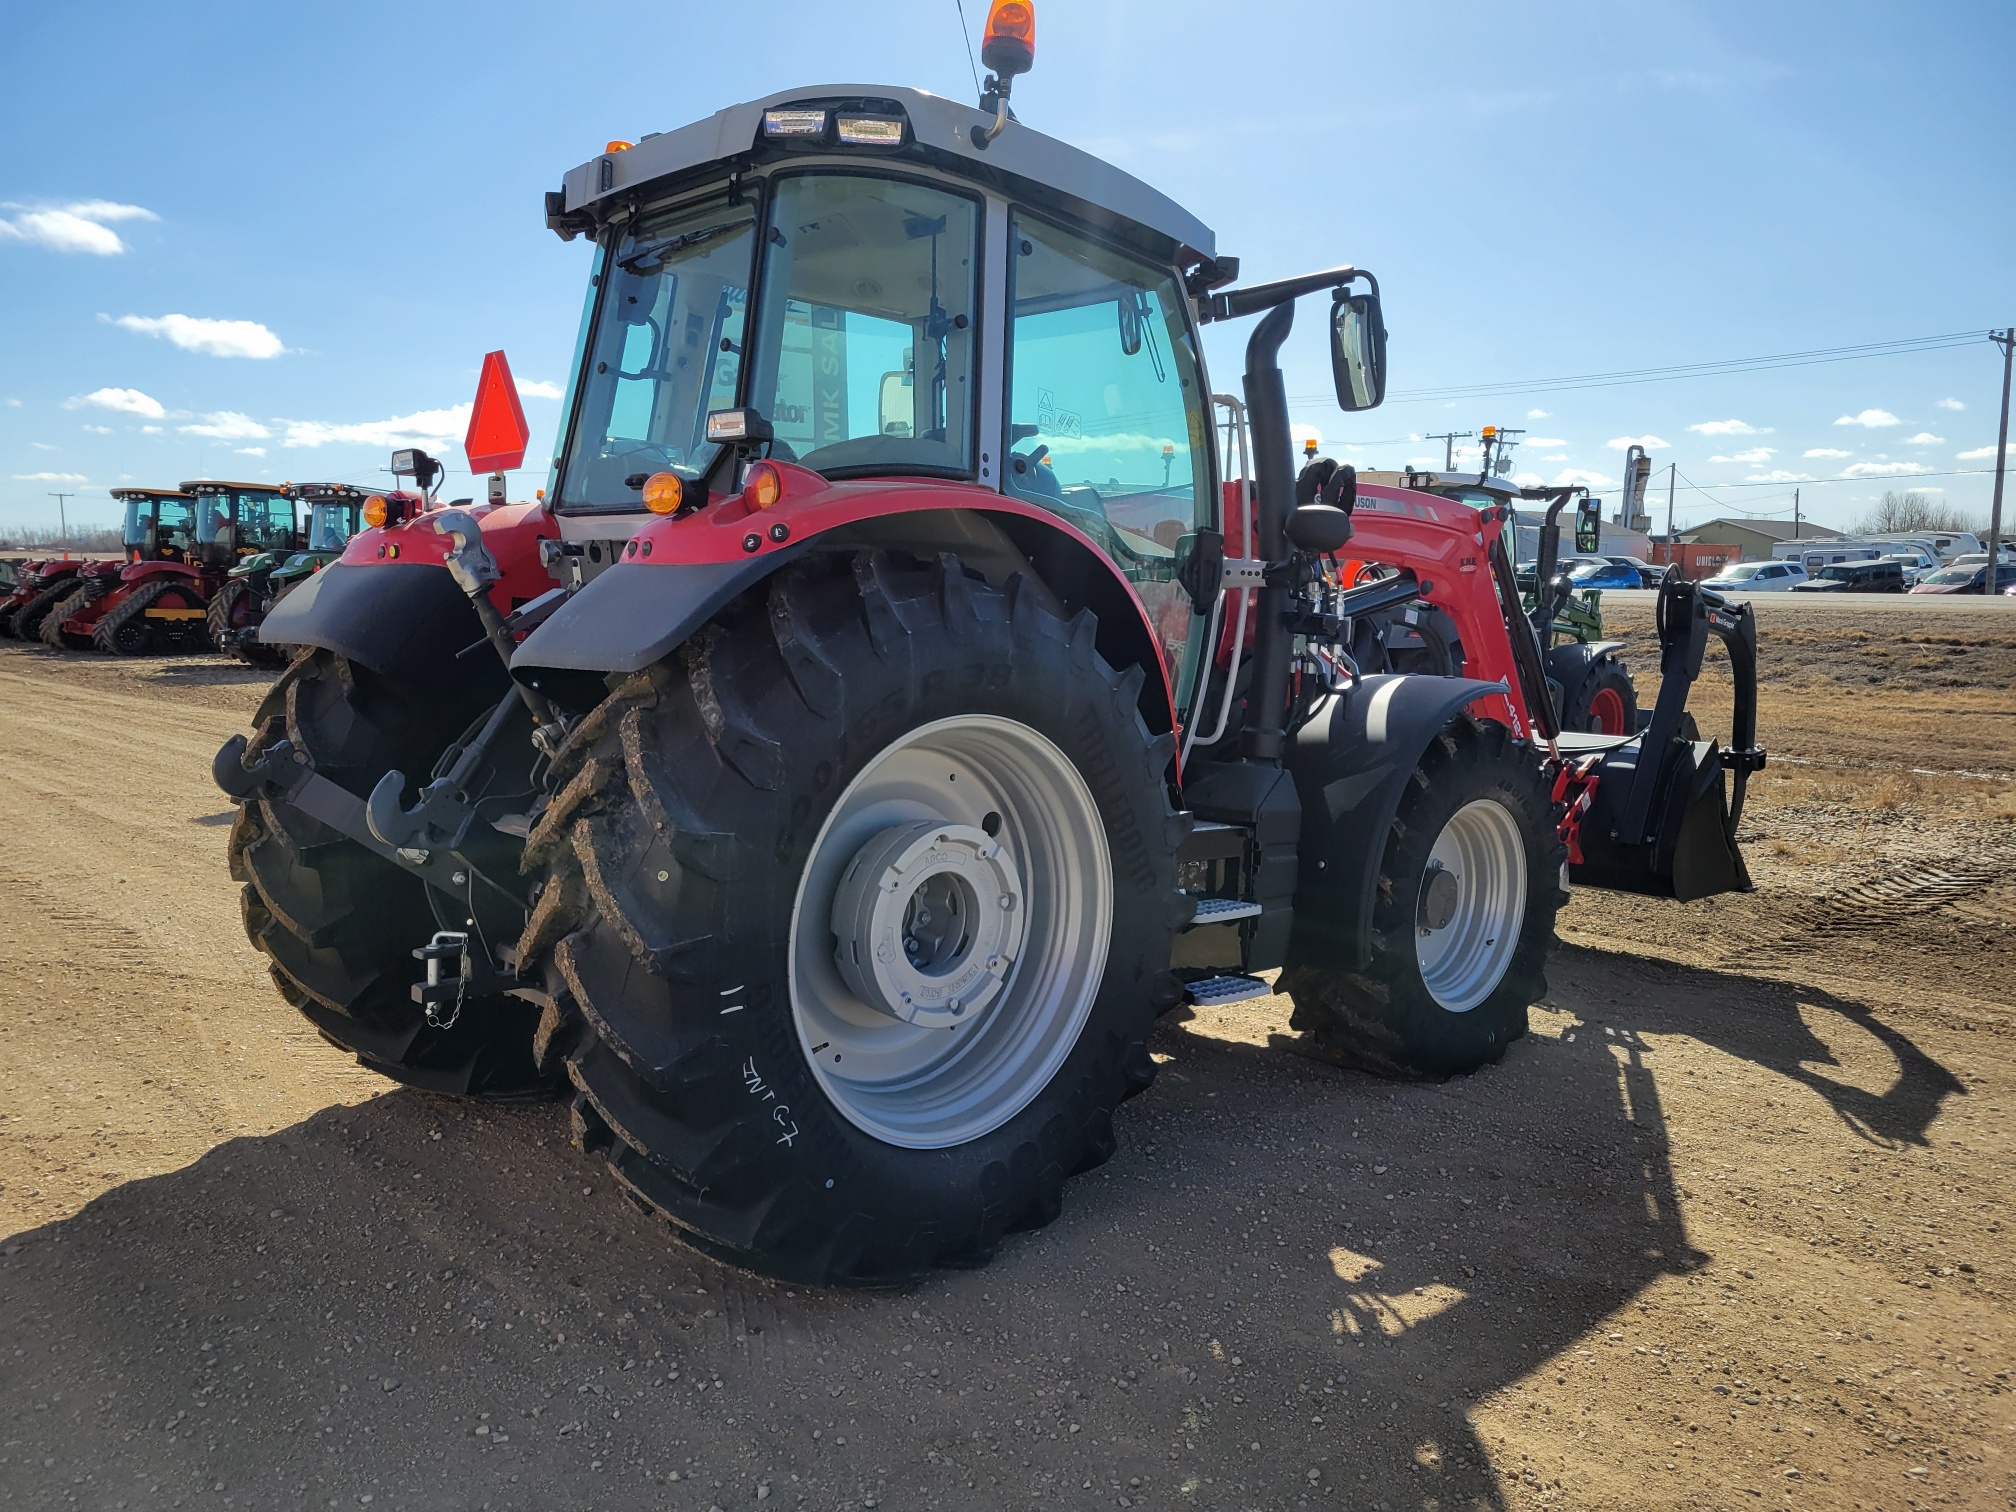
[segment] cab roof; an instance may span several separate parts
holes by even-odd
[[[307,482],[303,483],[288,483],[280,490],[285,496],[293,499],[320,502],[339,502],[362,501],[370,496],[369,490],[351,484],[330,482]]]
[[[190,498],[194,495],[184,486],[176,488],[117,487],[109,490],[110,497],[123,502],[130,499],[175,499]]]
[[[279,494],[283,491],[280,486],[269,483],[211,479],[196,479],[182,482],[179,486],[183,492],[193,493],[240,492],[263,492]]]
[[[1146,230],[1170,259],[1179,263],[1216,258],[1215,233],[1169,197],[1113,165],[1014,119],[984,150],[975,145],[971,129],[991,127],[994,118],[978,109],[919,90],[887,85],[831,84],[787,90],[726,108],[699,122],[644,138],[627,150],[601,154],[566,174],[563,184],[564,209],[608,220],[635,197],[668,190],[707,175],[813,153],[826,160],[858,156],[865,168],[889,159],[920,161],[994,188],[1008,196],[1062,210],[1101,226]],[[766,109],[821,106],[906,115],[910,129],[900,150],[822,144],[802,145],[761,135]]]

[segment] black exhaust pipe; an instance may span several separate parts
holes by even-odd
[[[1243,384],[1254,448],[1255,520],[1260,558],[1268,562],[1281,562],[1287,555],[1285,525],[1293,499],[1294,465],[1285,383],[1277,356],[1294,323],[1293,298],[1276,305],[1258,322],[1247,344]],[[1290,588],[1270,582],[1259,591],[1254,670],[1240,750],[1250,758],[1278,763],[1283,750],[1292,658],[1292,634],[1288,622]]]

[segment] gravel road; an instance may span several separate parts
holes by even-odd
[[[1687,908],[1585,894],[1567,911],[1549,999],[1501,1066],[1443,1086],[1390,1085],[1304,1056],[1282,999],[1170,1021],[1157,1036],[1158,1085],[1123,1111],[1117,1159],[1069,1188],[1064,1216],[989,1265],[897,1293],[796,1293],[704,1261],[618,1197],[599,1162],[572,1150],[563,1107],[474,1108],[386,1086],[334,1052],[277,1000],[239,930],[209,755],[248,715],[263,677],[210,660],[121,662],[0,644],[0,1391],[0,1505],[28,1508],[1087,1508],[1818,1507],[2012,1504],[2012,1362],[2012,938],[2016,901],[2009,681],[1961,678],[1938,764],[1972,777],[1914,776],[1879,728],[1918,674],[1819,685],[1838,656],[1774,668],[1765,708],[1805,760],[1831,760],[1847,730],[1869,730],[1878,770],[1773,769],[1747,820],[1760,893]]]

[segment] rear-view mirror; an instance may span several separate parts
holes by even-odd
[[[1601,547],[1601,501],[1593,497],[1586,497],[1578,503],[1575,530],[1576,552],[1583,554],[1596,553]]]
[[[1341,409],[1351,412],[1375,408],[1383,401],[1385,384],[1386,335],[1378,297],[1367,292],[1337,298],[1332,308],[1331,327],[1332,364],[1338,403]]]
[[[914,385],[909,374],[900,370],[883,373],[880,381],[878,411],[878,432],[886,436],[910,437],[914,429]]]
[[[1124,289],[1116,302],[1119,339],[1123,354],[1130,356],[1138,354],[1143,344],[1141,295],[1133,289]]]

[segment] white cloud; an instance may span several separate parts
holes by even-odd
[[[381,421],[347,424],[306,421],[280,421],[285,428],[283,443],[288,448],[313,448],[328,444],[349,444],[382,448],[437,445],[446,446],[464,437],[474,404],[464,403],[445,409],[432,409]]]
[[[144,425],[140,427],[141,434],[154,435],[158,435],[163,434],[163,427],[156,425]]]
[[[1527,412],[1526,418],[1530,420],[1539,420],[1553,417],[1550,412],[1534,407]],[[1536,485],[1521,485],[1525,486],[1538,486]]]
[[[255,446],[235,449],[238,454],[261,458],[267,456],[267,448]]]
[[[1745,481],[1760,483],[1797,483],[1811,480],[1811,474],[1797,473],[1779,469],[1766,473],[1750,474]]]
[[[156,419],[163,418],[166,409],[159,401],[137,389],[108,387],[65,400],[64,408],[73,409],[89,406]]]
[[[1539,487],[1543,485],[1545,480],[1541,475],[1529,472],[1522,472],[1514,475],[1512,481],[1521,488]]]
[[[1610,439],[1604,443],[1606,447],[1622,451],[1636,445],[1650,451],[1668,448],[1672,444],[1657,436],[1648,434],[1643,436],[1623,436]]]
[[[1750,465],[1759,465],[1768,461],[1775,453],[1775,448],[1761,446],[1752,449],[1727,455],[1717,455],[1710,458],[1711,463],[1738,463]]]
[[[1992,460],[1995,455],[1995,447],[1991,444],[1959,453],[1957,459],[1970,461],[1983,460]],[[2016,453],[2016,444],[2012,444],[2011,449],[2012,453]]]
[[[1911,462],[1894,462],[1885,460],[1857,463],[1845,468],[1840,476],[1848,478],[1897,474],[1910,474],[1932,471],[1927,465]]]
[[[224,320],[171,313],[160,317],[122,316],[110,322],[133,332],[165,338],[181,349],[222,357],[265,359],[280,356],[286,349],[278,336],[263,324],[246,320]]]
[[[533,398],[559,400],[563,397],[563,391],[557,384],[543,380],[528,380],[520,378],[516,380],[517,391],[522,398]]]
[[[212,413],[201,417],[197,423],[177,427],[182,433],[224,441],[268,439],[272,434],[268,427],[241,413],[227,411]]]
[[[1944,444],[1945,438],[1934,435],[1929,432],[1920,432],[1904,440],[1903,444],[1914,445],[1935,445]]]
[[[1935,407],[1945,410],[1956,412],[1964,411],[1967,407],[1964,403],[1956,398],[1947,397],[1936,401]]]
[[[1565,462],[1572,459],[1568,453],[1555,453],[1542,456],[1538,459],[1543,462]]]
[[[51,444],[31,441],[30,445],[32,449],[54,452],[61,449]]]
[[[1732,418],[1724,420],[1702,422],[1689,425],[1688,429],[1704,436],[1715,436],[1768,434],[1773,429],[1768,427],[1760,429],[1740,419]]]
[[[1818,447],[1806,450],[1802,455],[1808,459],[1837,459],[1852,456],[1851,452],[1835,448]]]
[[[1530,437],[1523,438],[1525,445],[1540,448],[1556,448],[1565,446],[1568,442],[1563,438]]]
[[[93,424],[86,424],[80,428],[88,433],[100,435],[108,435],[114,433],[111,427]]]
[[[129,248],[107,224],[130,220],[158,220],[159,216],[141,207],[94,199],[55,207],[33,207],[12,203],[0,204],[0,209],[18,212],[10,217],[0,217],[0,241],[18,241],[59,252],[115,257]]]
[[[7,408],[18,408],[22,407],[22,402],[17,398],[9,397],[4,402]]]
[[[85,475],[63,472],[44,471],[34,473],[13,475],[16,480],[21,481],[42,482],[60,484],[82,484],[88,481]]]
[[[1594,489],[1598,489],[1616,486],[1617,480],[1596,472],[1570,468],[1565,469],[1557,475],[1553,481],[1555,486],[1584,485]]]
[[[1843,415],[1833,422],[1836,426],[1857,426],[1874,429],[1894,426],[1902,423],[1898,417],[1882,409],[1868,408],[1855,415]]]

